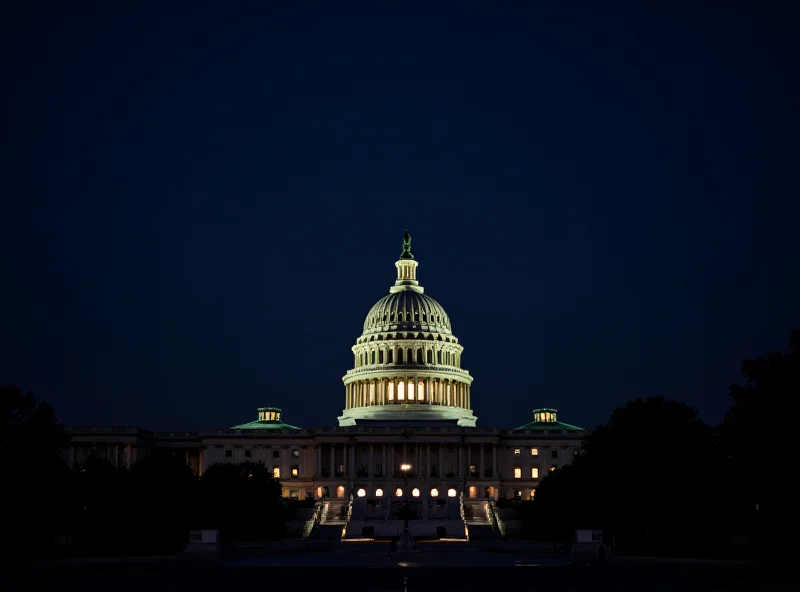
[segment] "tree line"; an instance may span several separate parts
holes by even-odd
[[[712,426],[702,421],[695,409],[681,402],[655,397],[636,399],[613,411],[610,418],[585,438],[581,453],[572,464],[547,475],[540,484],[533,502],[520,509],[527,537],[541,539],[570,538],[575,528],[603,529],[606,540],[622,552],[689,556],[776,555],[790,548],[797,520],[793,486],[794,424],[800,394],[800,328],[792,331],[787,352],[774,351],[756,359],[742,361],[743,383],[730,386],[730,405],[720,425]]]

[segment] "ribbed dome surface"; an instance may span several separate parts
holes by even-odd
[[[437,301],[423,293],[410,290],[404,290],[396,293],[391,293],[380,300],[372,307],[364,323],[364,333],[394,330],[393,326],[400,330],[414,328],[419,330],[451,334],[450,320],[442,307]]]

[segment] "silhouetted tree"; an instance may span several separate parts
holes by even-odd
[[[69,442],[69,436],[58,422],[53,407],[44,402],[38,402],[32,393],[23,393],[22,389],[14,386],[1,386],[0,391],[0,460],[3,472],[6,515],[4,538],[10,542],[11,561],[23,559],[38,552],[47,544],[63,510],[60,493],[68,477],[68,470],[62,455]]]
[[[688,552],[701,527],[706,541],[713,533],[711,526],[717,486],[717,459],[712,428],[700,420],[695,409],[683,403],[658,397],[630,401],[623,407],[615,409],[607,423],[598,427],[584,442],[584,455],[576,459],[572,466],[559,469],[545,477],[537,491],[535,506],[542,526],[563,536],[575,528],[603,528],[621,544],[647,545],[651,551],[677,549]]]
[[[240,539],[269,539],[281,537],[285,528],[286,508],[281,495],[281,486],[279,481],[273,478],[271,473],[264,463],[245,462],[236,464],[230,463],[215,464],[205,471],[201,484],[203,493],[199,498],[206,510],[202,515],[204,520],[208,521],[210,527],[217,528],[227,527]]]
[[[729,492],[737,504],[736,512],[742,521],[752,521],[749,534],[763,536],[775,551],[786,548],[786,538],[794,536],[798,521],[793,472],[788,462],[796,448],[796,440],[793,422],[798,416],[800,392],[800,328],[793,328],[789,341],[790,351],[782,352],[773,351],[753,360],[743,360],[741,367],[745,380],[743,385],[732,384],[730,388],[732,406],[726,414],[720,431],[722,444],[730,462],[730,482],[735,485]]]

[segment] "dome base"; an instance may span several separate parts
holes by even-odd
[[[368,421],[391,422],[397,424],[409,422],[452,422],[461,427],[475,427],[477,419],[470,410],[454,407],[427,405],[418,405],[396,405],[359,407],[344,410],[342,415],[338,419],[340,427],[356,426],[361,421]]]

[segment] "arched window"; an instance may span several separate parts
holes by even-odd
[[[373,350],[371,353],[371,363],[374,364],[376,363],[376,352]]]
[[[403,364],[403,351],[402,349],[398,349],[397,359],[397,363],[399,364]]]
[[[432,352],[429,348],[426,353],[427,361],[428,364],[432,364],[433,362],[433,357]]]
[[[439,496],[439,492],[437,488],[432,488],[430,494],[432,498],[438,498]]]
[[[413,363],[414,358],[413,356],[413,352],[411,348],[408,348],[407,351],[407,355],[406,359],[409,364]]]
[[[402,497],[403,493],[403,491],[401,488],[397,488],[395,491],[396,498],[397,497]]]
[[[420,490],[417,488],[413,488],[411,494],[412,492],[412,497],[419,497],[420,495]]]
[[[402,401],[405,400],[405,383],[401,380],[398,384],[398,401]]]
[[[457,495],[456,489],[452,488],[450,488],[447,493],[448,497],[455,498]]]
[[[411,401],[415,399],[415,386],[413,382],[409,382],[407,386],[408,390],[408,400]]]
[[[418,382],[417,389],[417,399],[422,402],[425,398],[424,388],[424,384],[421,380]]]
[[[394,384],[391,380],[388,384],[388,400],[393,402],[394,398]]]
[[[377,490],[376,488],[375,495],[377,497],[383,497],[384,491],[383,493],[383,489],[379,488]]]
[[[379,361],[378,363],[381,364],[385,363],[384,362],[384,351],[380,349],[378,357]]]
[[[357,496],[360,498],[362,498],[366,496],[366,492],[365,489],[361,488],[357,490]]]
[[[422,349],[418,349],[420,350],[417,350],[417,363],[421,364],[424,363],[423,357],[423,353]]]
[[[442,363],[442,353],[440,349],[437,353],[437,363],[440,364]]]
[[[391,349],[387,351],[387,363],[393,363],[393,349],[392,351]]]

